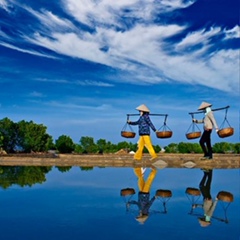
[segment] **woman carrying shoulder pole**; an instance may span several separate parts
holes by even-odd
[[[205,115],[204,114],[204,118],[201,120],[199,120],[193,119],[193,122],[198,123],[203,123],[204,125],[204,131],[201,137],[199,142],[204,154],[204,157],[200,159],[203,159],[201,160],[208,159],[212,159],[213,157],[212,152],[211,139],[211,135],[213,128],[215,128],[217,133],[218,131],[218,126],[216,122],[215,118],[211,109],[212,104],[206,102],[202,102],[198,109],[199,110],[203,110]]]
[[[157,131],[151,120],[149,116],[150,111],[146,105],[142,104],[135,109],[138,110],[140,114],[140,118],[136,121],[133,122],[129,120],[126,122],[131,125],[138,125],[139,127],[139,135],[140,137],[138,143],[138,149],[135,154],[134,157],[135,160],[141,160],[142,158],[143,150],[145,146],[152,158],[150,160],[157,158],[157,155],[152,145],[150,135],[150,127],[154,132],[158,132]]]

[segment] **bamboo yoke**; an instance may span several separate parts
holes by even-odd
[[[225,110],[225,116],[223,122],[220,126],[220,130],[218,132],[219,137],[224,138],[233,135],[234,131],[234,130],[230,125],[227,119],[227,115],[228,109],[231,106],[227,106],[225,107],[217,108],[211,110],[214,111]],[[155,135],[159,138],[168,138],[172,137],[173,132],[171,130],[167,125],[167,120],[168,114],[155,114],[149,113],[149,115],[154,116],[161,116],[165,117],[164,120],[163,124],[158,130]],[[192,122],[187,131],[186,134],[187,139],[193,139],[198,138],[201,136],[201,132],[199,128],[196,124]],[[121,132],[121,136],[127,138],[134,138],[136,134],[133,130],[131,126],[126,122]],[[194,114],[197,114],[204,113],[203,109],[202,111],[190,112],[189,113],[191,116],[193,120],[194,118]],[[129,120],[130,116],[139,116],[139,114],[127,114],[127,121]],[[226,122],[229,125],[225,128],[224,126]],[[130,130],[129,132],[127,129],[128,127]]]

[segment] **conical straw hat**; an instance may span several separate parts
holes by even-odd
[[[198,109],[198,110],[202,110],[208,107],[211,107],[213,105],[211,104],[206,102],[202,102]]]
[[[145,112],[150,112],[150,111],[146,105],[143,104],[139,106],[135,109],[137,110]]]
[[[147,219],[148,219],[148,215],[142,215],[144,216],[139,216],[135,218],[140,224],[144,224]]]
[[[212,222],[205,221],[204,218],[198,218],[199,223],[201,227],[206,227],[210,225],[211,223]]]

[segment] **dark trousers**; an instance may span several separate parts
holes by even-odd
[[[207,171],[209,172],[204,172],[203,178],[201,180],[199,185],[201,193],[202,193],[204,199],[212,199],[211,196],[210,190],[211,190],[212,174],[212,170]]]
[[[204,153],[205,158],[206,157],[208,157],[212,158],[212,153],[211,138],[211,134],[212,130],[208,130],[207,132],[205,129],[201,137],[199,142],[202,149]]]

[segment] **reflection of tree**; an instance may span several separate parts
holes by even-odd
[[[1,166],[0,169],[0,186],[5,189],[6,189],[14,184],[16,184],[22,187],[27,186],[31,186],[34,184],[38,183],[42,183],[46,181],[45,175],[51,170],[51,167],[43,167],[25,166],[21,166],[9,167]]]
[[[79,168],[83,171],[89,171],[93,170],[93,167],[81,167]]]
[[[56,166],[57,169],[61,172],[67,172],[73,167],[71,166]]]

